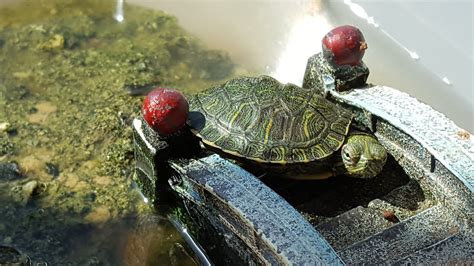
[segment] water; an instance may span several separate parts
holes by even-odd
[[[365,35],[369,48],[365,54],[364,60],[371,72],[368,81],[373,84],[386,85],[408,93],[426,103],[447,116],[462,128],[474,133],[474,101],[472,41],[473,37],[473,1],[360,1],[356,0],[334,1],[317,0],[281,1],[268,0],[254,1],[235,1],[231,0],[199,1],[188,0],[174,1],[160,1],[132,0],[131,2],[151,8],[164,10],[178,17],[182,25],[212,47],[227,50],[235,61],[245,68],[272,75],[283,82],[301,83],[308,57],[321,50],[321,39],[328,30],[337,25],[352,24],[360,28]]]
[[[133,147],[130,123],[138,115],[143,97],[137,96],[158,85],[180,88],[186,94],[205,88],[230,77],[234,71],[234,64],[225,53],[207,48],[181,28],[174,17],[160,12],[124,5],[125,21],[117,21],[116,1],[52,1],[25,1],[0,8],[0,199],[0,245],[12,246],[28,255],[35,262],[45,262],[52,265],[146,265],[196,265],[197,261],[190,244],[167,218],[171,214],[179,211],[178,207],[161,206],[157,209],[145,204],[132,186],[133,164]]]

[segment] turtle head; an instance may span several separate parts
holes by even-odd
[[[360,178],[372,178],[379,174],[382,170],[387,158],[387,153],[384,147],[378,142],[376,138],[370,135],[362,134],[354,134],[348,136],[346,143],[342,146],[341,153],[342,159],[345,169],[347,175]]]

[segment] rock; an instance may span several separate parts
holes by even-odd
[[[50,102],[43,101],[35,105],[36,112],[28,115],[28,121],[31,123],[42,124],[46,123],[46,119],[53,113],[57,112],[57,107],[53,104]]]
[[[57,165],[49,162],[47,162],[45,163],[46,171],[47,173],[54,177],[58,177],[60,173],[59,169]]]
[[[5,133],[7,134],[3,136],[9,135],[7,136],[13,136],[17,135],[17,129],[13,127],[11,123],[7,122],[1,122],[0,125],[0,135],[1,133]]]
[[[32,72],[28,71],[24,71],[26,72],[15,72],[13,73],[13,77],[17,78],[18,79],[30,79],[28,78],[32,77]]]
[[[36,180],[33,180],[26,183],[27,184],[13,186],[10,191],[11,198],[16,202],[24,206],[26,205],[33,200],[36,196],[40,195],[43,189],[41,183]]]
[[[22,175],[19,167],[18,164],[14,163],[0,163],[0,180],[5,180],[7,181],[19,179],[23,177]]]
[[[0,265],[30,265],[31,263],[30,258],[26,255],[22,253],[14,248],[9,246],[0,245]],[[7,238],[6,237],[4,241],[5,243]],[[10,241],[11,243],[11,239],[10,237]]]
[[[18,158],[18,163],[21,169],[22,173],[28,176],[33,176],[39,180],[44,181],[50,181],[52,178],[51,174],[47,172],[47,168],[45,165],[47,162],[51,162],[53,159],[53,154],[52,150],[48,150],[47,148],[35,148],[37,147],[29,149],[29,154],[22,157]]]
[[[74,188],[78,183],[80,181],[77,175],[73,173],[70,174],[62,175],[59,177],[59,179],[66,187],[70,188]]]
[[[24,197],[22,198],[26,201],[29,201],[38,191],[39,185],[38,181],[34,180],[32,181],[30,181],[24,185],[23,185],[22,189],[23,195]]]
[[[98,224],[102,224],[106,222],[110,219],[111,215],[110,212],[106,206],[101,206],[94,209],[94,210],[85,216],[85,220],[91,223]]]
[[[98,184],[99,185],[104,187],[109,185],[113,183],[113,181],[111,177],[109,176],[98,176],[94,178],[94,182]]]
[[[1,122],[0,125],[0,132],[9,132],[7,131],[11,128],[11,124],[7,122]]]
[[[39,48],[45,50],[50,51],[55,50],[59,50],[63,49],[65,44],[65,40],[64,36],[59,34],[55,34],[52,38],[40,45]]]

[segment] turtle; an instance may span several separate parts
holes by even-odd
[[[193,132],[207,148],[227,157],[262,167],[270,173],[296,179],[324,179],[340,174],[361,178],[372,178],[380,173],[387,159],[387,153],[385,149],[372,134],[357,129],[354,125],[352,112],[338,106],[324,97],[313,89],[303,88],[290,83],[284,84],[269,76],[264,75],[256,77],[238,77],[193,95],[189,99],[190,112],[201,114],[203,121],[200,125],[189,123]]]

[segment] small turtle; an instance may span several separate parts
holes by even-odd
[[[291,84],[284,85],[268,76],[237,78],[192,96],[189,100],[190,110],[200,112],[204,117],[204,124],[189,122],[194,132],[207,147],[219,153],[238,159],[245,159],[245,162],[257,163],[273,172],[290,178],[303,179],[322,179],[341,174],[362,178],[370,178],[380,173],[387,159],[387,152],[374,136],[351,128],[352,113],[343,109],[311,90]]]

